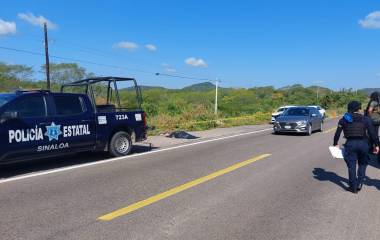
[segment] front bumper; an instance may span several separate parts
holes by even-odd
[[[275,122],[274,125],[274,132],[288,132],[303,133],[307,133],[308,131],[307,125],[306,124],[302,125],[298,125],[297,123],[281,123]]]

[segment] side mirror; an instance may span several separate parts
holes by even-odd
[[[318,115],[314,113],[310,116],[315,117]]]
[[[14,111],[7,111],[9,112],[4,112],[1,116],[1,122],[3,122],[9,120],[18,118],[18,112]]]

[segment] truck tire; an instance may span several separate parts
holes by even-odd
[[[112,137],[109,144],[109,153],[114,157],[118,157],[125,156],[129,154],[132,148],[132,141],[130,136],[127,132],[121,131],[117,132],[112,136]]]

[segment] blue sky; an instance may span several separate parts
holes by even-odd
[[[170,1],[166,0],[156,1],[16,1],[3,1],[0,11],[0,46],[21,49],[43,53],[42,30],[38,23],[45,20],[50,21],[50,54],[63,57],[122,67],[118,69],[85,63],[79,64],[98,75],[120,75],[134,77],[143,85],[157,85],[176,88],[199,82],[195,80],[163,77],[158,77],[151,73],[158,72],[214,79],[220,77],[222,86],[229,87],[248,87],[272,85],[279,87],[291,84],[300,83],[307,86],[317,82],[321,85],[336,89],[347,88],[380,87],[380,11],[380,2],[372,0],[317,0],[313,1],[293,0],[211,1]],[[37,69],[45,62],[43,57],[8,51],[0,49],[0,62],[33,65]],[[63,60],[51,59],[53,63]]]

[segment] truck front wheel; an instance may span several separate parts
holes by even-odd
[[[127,132],[121,131],[117,132],[112,136],[112,137],[110,141],[109,150],[109,152],[112,156],[117,157],[125,156],[129,154],[132,148],[132,143],[130,135]]]

